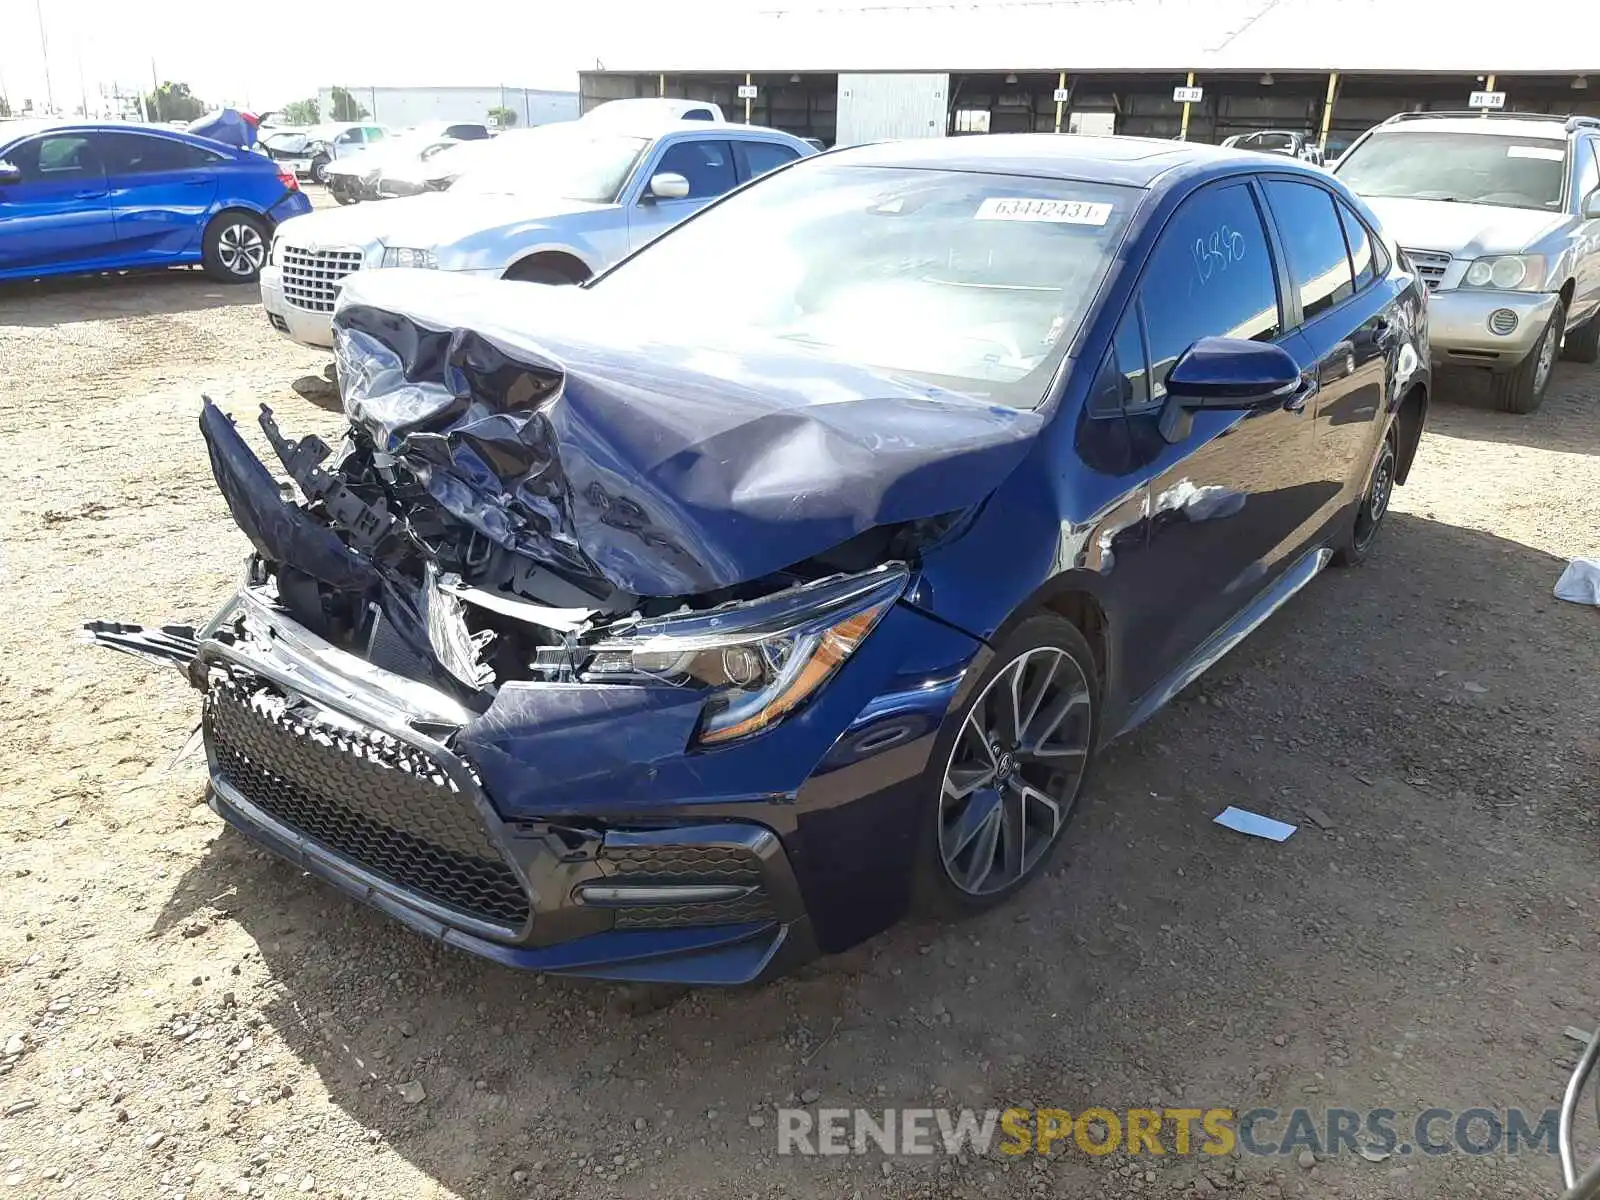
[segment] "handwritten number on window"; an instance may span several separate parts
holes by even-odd
[[[1230,265],[1243,260],[1246,250],[1246,242],[1243,234],[1224,224],[1207,234],[1195,239],[1192,250],[1199,279],[1202,284],[1208,283],[1217,271],[1226,271]]]

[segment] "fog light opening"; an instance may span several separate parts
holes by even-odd
[[[1492,333],[1501,336],[1508,336],[1515,331],[1519,323],[1519,317],[1512,309],[1500,308],[1493,311],[1488,318],[1488,327]]]

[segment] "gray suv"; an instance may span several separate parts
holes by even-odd
[[[1600,357],[1600,118],[1516,113],[1403,113],[1360,136],[1333,169],[1342,182],[1367,200],[1431,291],[1428,318],[1434,366],[1488,368],[1497,402],[1507,412],[1530,413],[1540,405],[1557,355],[1588,364]]]

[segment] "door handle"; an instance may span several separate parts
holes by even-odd
[[[105,196],[107,192],[96,190],[87,190],[74,193],[72,198],[80,200],[89,199],[100,198]]]

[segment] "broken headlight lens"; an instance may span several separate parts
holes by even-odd
[[[409,268],[438,269],[438,262],[435,250],[424,248],[396,247],[385,247],[380,265],[384,268]]]
[[[772,597],[701,613],[639,623],[630,635],[600,642],[580,676],[596,683],[666,684],[704,689],[709,693],[697,740],[704,745],[725,744],[769,729],[809,699],[840,669],[904,590],[909,575],[903,567],[891,565],[862,575],[839,577],[793,588]]]

